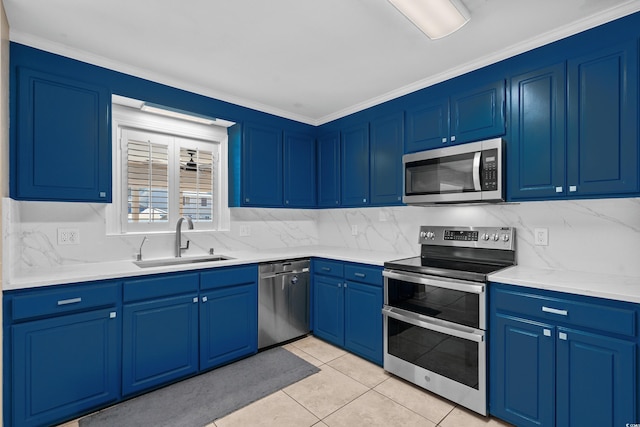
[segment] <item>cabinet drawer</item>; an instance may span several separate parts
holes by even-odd
[[[314,273],[324,275],[339,277],[343,277],[344,273],[344,268],[343,263],[338,261],[322,260],[314,260]]]
[[[502,289],[496,289],[493,293],[492,303],[495,310],[520,314],[530,317],[535,317],[556,323],[560,323],[630,336],[636,336],[635,326],[636,322],[634,310],[621,307],[615,307],[594,302],[583,302],[571,300],[569,295],[565,298],[552,297],[539,295],[533,292],[526,292]]]
[[[125,303],[135,301],[163,297],[188,293],[194,293],[198,291],[199,281],[198,273],[189,273],[187,274],[171,274],[144,278],[133,280],[128,280],[124,282],[123,297]]]
[[[235,267],[217,268],[201,273],[201,290],[219,288],[230,286],[257,282],[258,274],[258,269],[257,265],[253,264],[252,265],[240,267]]]
[[[379,286],[381,287],[383,284],[382,274],[382,269],[380,268],[359,265],[357,264],[346,264],[344,267],[344,276],[346,280],[361,282]]]
[[[50,316],[100,307],[106,307],[115,305],[119,297],[119,283],[104,283],[102,284],[78,285],[71,285],[58,288],[39,291],[25,295],[15,296],[12,301],[12,320],[21,320],[44,316]]]

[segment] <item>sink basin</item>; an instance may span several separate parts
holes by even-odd
[[[134,261],[132,262],[141,268],[145,268],[166,266],[181,265],[199,263],[220,261],[233,259],[232,257],[228,257],[223,255],[210,255],[208,256],[196,257],[176,258],[160,259],[150,260]]]

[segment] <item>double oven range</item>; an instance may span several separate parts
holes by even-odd
[[[515,229],[508,227],[457,227],[421,226],[420,233],[421,255],[384,263],[384,366],[385,370],[483,415],[487,413],[486,337],[487,275],[515,264]]]

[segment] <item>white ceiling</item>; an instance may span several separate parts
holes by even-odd
[[[385,0],[69,0],[3,0],[10,25],[11,40],[187,90],[315,125],[323,123],[595,26],[640,10],[640,0],[463,0],[471,14],[471,21],[457,33],[436,41],[430,40]]]

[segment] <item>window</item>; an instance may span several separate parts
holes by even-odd
[[[182,215],[192,218],[195,229],[215,230],[228,228],[229,218],[226,189],[226,148],[227,134],[226,127],[201,125],[142,112],[137,109],[114,104],[114,165],[114,202],[108,215],[108,233],[152,232],[175,231],[175,224]]]

